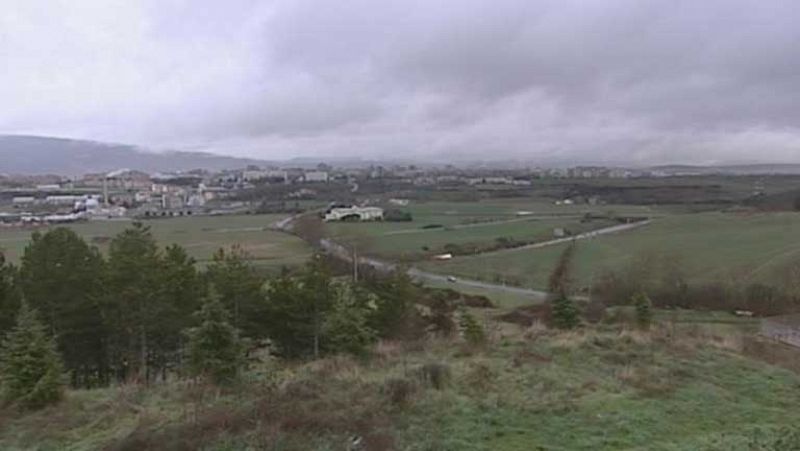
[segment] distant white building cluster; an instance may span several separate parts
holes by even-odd
[[[326,221],[358,220],[365,221],[392,219],[398,211],[416,199],[415,190],[428,188],[454,190],[466,189],[513,192],[535,186],[539,180],[550,178],[617,178],[669,176],[661,172],[592,166],[584,166],[568,168],[501,167],[434,165],[423,167],[412,164],[376,165],[334,167],[322,163],[309,167],[290,167],[250,165],[244,168],[213,171],[199,169],[182,172],[161,171],[150,174],[139,170],[121,169],[108,172],[95,172],[72,178],[50,175],[11,176],[0,174],[0,222],[5,223],[25,217],[33,221],[66,221],[124,216],[135,217],[159,217],[180,215],[267,212],[293,213],[303,209],[305,201],[330,199],[331,193],[346,194],[349,203],[361,198],[366,204],[375,205],[375,199],[364,199],[365,195],[385,190],[388,199],[378,199],[390,207],[385,218],[383,210],[377,207],[344,205],[329,209],[325,216]],[[583,196],[554,201],[559,205],[602,202],[601,198]]]

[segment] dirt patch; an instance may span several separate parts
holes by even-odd
[[[485,296],[481,295],[466,295],[466,294],[462,296],[462,300],[465,305],[469,307],[480,308],[493,308],[495,307],[491,300]]]
[[[752,336],[748,337],[744,337],[742,344],[742,350],[744,354],[752,358],[793,371],[800,374],[800,348],[759,336]]]
[[[529,327],[537,322],[548,323],[551,311],[549,304],[540,304],[536,305],[519,307],[510,312],[500,315],[494,317],[500,321],[519,325],[523,327]]]
[[[516,352],[512,359],[512,366],[517,367],[527,364],[546,364],[552,362],[552,358],[548,356],[536,353],[527,349],[523,349],[517,352]]]

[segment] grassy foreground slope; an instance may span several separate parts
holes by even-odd
[[[353,435],[362,436],[365,450],[606,450],[726,450],[775,449],[776,440],[800,421],[800,376],[746,358],[739,354],[736,341],[699,332],[677,336],[665,325],[648,334],[610,327],[562,333],[536,328],[523,331],[495,329],[485,350],[469,350],[456,340],[435,340],[422,343],[379,344],[372,359],[361,363],[342,356],[290,366],[267,360],[253,367],[240,388],[224,392],[184,382],[144,388],[132,386],[102,390],[70,392],[61,405],[19,417],[0,412],[0,449],[27,449],[187,449],[344,450]]]
[[[603,269],[620,270],[632,264],[640,257],[650,255],[665,256],[679,263],[690,280],[706,282],[734,277],[739,281],[753,281],[772,282],[782,277],[781,272],[789,262],[797,261],[800,256],[800,213],[764,213],[748,214],[715,212],[710,213],[674,215],[657,218],[651,225],[631,231],[579,241],[575,262],[577,283],[587,287],[593,276],[597,276]],[[425,263],[422,267],[433,271],[487,280],[514,280],[526,286],[541,288],[546,286],[547,278],[564,246],[554,246],[535,250],[510,250],[497,253],[457,258],[449,262]]]
[[[284,233],[268,230],[271,225],[287,216],[283,215],[227,215],[225,216],[189,216],[145,221],[146,226],[150,226],[158,242],[164,245],[176,243],[184,247],[190,255],[200,262],[209,261],[216,249],[238,244],[248,251],[259,266],[276,267],[287,265],[302,264],[310,254],[310,249],[301,239]],[[67,225],[91,244],[97,245],[104,252],[111,238],[131,225],[131,221],[94,221]],[[31,230],[23,229],[0,229],[0,249],[10,261],[17,262],[25,247],[30,241]]]

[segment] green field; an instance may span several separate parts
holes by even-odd
[[[209,260],[217,249],[235,244],[239,244],[250,253],[257,265],[270,268],[301,263],[311,254],[309,248],[302,240],[284,233],[268,230],[270,225],[286,216],[284,215],[237,215],[233,216],[203,216],[181,217],[144,221],[146,225],[150,226],[155,237],[163,245],[176,243],[186,248],[190,255],[201,263]],[[94,221],[67,225],[91,243],[106,251],[110,238],[131,225],[131,221]],[[0,248],[11,262],[17,262],[29,240],[33,229],[0,229]],[[41,232],[47,229],[39,228]]]
[[[597,205],[575,205],[557,206],[547,202],[525,199],[505,199],[476,202],[433,202],[413,204],[401,209],[413,214],[413,222],[333,223],[326,224],[327,234],[340,242],[350,243],[355,242],[366,252],[388,258],[404,260],[417,260],[427,255],[443,252],[446,244],[485,246],[492,246],[498,238],[506,238],[518,241],[537,242],[552,238],[554,228],[564,228],[575,233],[613,225],[611,220],[598,219],[588,222],[581,222],[581,218],[586,214],[653,216],[659,214],[648,207]],[[441,228],[425,229],[430,225],[441,225]]]
[[[607,269],[619,270],[636,263],[636,259],[652,255],[676,261],[690,280],[699,281],[727,280],[772,282],[780,280],[787,265],[800,259],[800,213],[772,213],[744,214],[715,212],[710,213],[670,215],[655,219],[652,224],[635,230],[579,241],[575,261],[576,278],[579,285],[588,287],[593,277]],[[431,271],[491,281],[501,279],[514,281],[524,286],[539,288],[545,287],[547,278],[565,245],[529,250],[509,250],[483,255],[460,257],[447,262],[425,262],[419,266]]]

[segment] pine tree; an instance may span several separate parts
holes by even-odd
[[[295,276],[285,273],[275,279],[271,280],[267,289],[267,311],[265,316],[267,320],[266,329],[269,337],[276,345],[280,354],[287,358],[318,357],[323,350],[323,330],[326,318],[333,308],[336,297],[336,291],[330,273],[321,258],[315,256],[300,275]]]
[[[19,285],[29,306],[42,313],[40,318],[50,334],[54,336],[66,367],[72,378],[73,386],[89,387],[104,382],[107,375],[107,329],[103,318],[105,265],[99,250],[85,242],[76,232],[60,226],[43,234],[34,232],[31,241],[24,251],[19,272]]]
[[[253,339],[265,338],[267,330],[264,323],[266,306],[262,288],[264,281],[250,262],[250,256],[241,246],[235,245],[228,250],[220,248],[214,255],[212,263],[208,266],[206,274],[208,280],[215,288],[224,306],[232,315],[232,324],[240,330],[247,337]]]
[[[118,372],[118,379],[126,379],[134,377],[143,382],[148,382],[155,372],[150,367],[154,352],[158,351],[152,341],[159,333],[159,329],[162,325],[158,320],[165,305],[162,287],[162,262],[157,243],[149,228],[139,223],[134,223],[132,227],[125,230],[113,238],[110,244],[107,279],[109,315],[111,334],[111,350],[112,360]]]
[[[13,327],[19,306],[19,298],[15,283],[16,269],[15,267],[7,263],[1,250],[0,253],[0,338],[7,331]]]
[[[374,299],[374,306],[369,319],[370,326],[384,339],[397,339],[418,337],[424,330],[423,321],[415,306],[415,300],[419,295],[420,288],[415,285],[406,271],[397,270],[388,277],[375,277],[365,281],[366,287],[376,295]]]
[[[578,326],[580,322],[579,311],[569,296],[571,280],[572,260],[574,255],[575,245],[573,241],[562,253],[549,279],[549,290],[554,297],[551,302],[552,312],[552,324],[559,329],[572,329]]]
[[[165,248],[161,259],[160,280],[160,302],[155,307],[159,313],[154,318],[154,323],[151,332],[150,344],[153,366],[161,369],[163,380],[167,375],[166,371],[170,364],[178,360],[182,349],[185,336],[181,332],[193,325],[193,314],[200,308],[205,288],[195,267],[195,260],[189,256],[180,245],[171,245]]]
[[[212,290],[197,314],[198,326],[188,329],[186,333],[188,340],[187,352],[189,373],[194,376],[205,378],[216,384],[226,384],[234,382],[245,362],[245,349],[243,341],[239,338],[239,331],[230,324],[228,313],[216,294]]]
[[[552,310],[552,323],[556,328],[563,329],[572,329],[576,327],[580,324],[579,311],[570,298],[566,296],[558,296],[551,302]]]
[[[368,353],[370,345],[375,342],[377,335],[374,329],[369,326],[368,320],[371,309],[369,305],[369,298],[365,296],[356,289],[352,289],[348,286],[340,286],[333,307],[324,320],[322,346],[324,351],[336,353],[347,353],[357,356],[364,356]]]
[[[652,303],[649,297],[643,292],[638,292],[633,297],[632,302],[635,308],[637,325],[643,329],[648,329],[652,321]]]
[[[39,321],[35,310],[24,303],[20,307],[15,326],[8,334],[4,341],[0,355],[0,381],[2,381],[2,393],[4,401],[16,403],[25,408],[39,408],[57,402],[63,395],[63,383],[62,364],[53,339],[47,335],[45,326]]]

